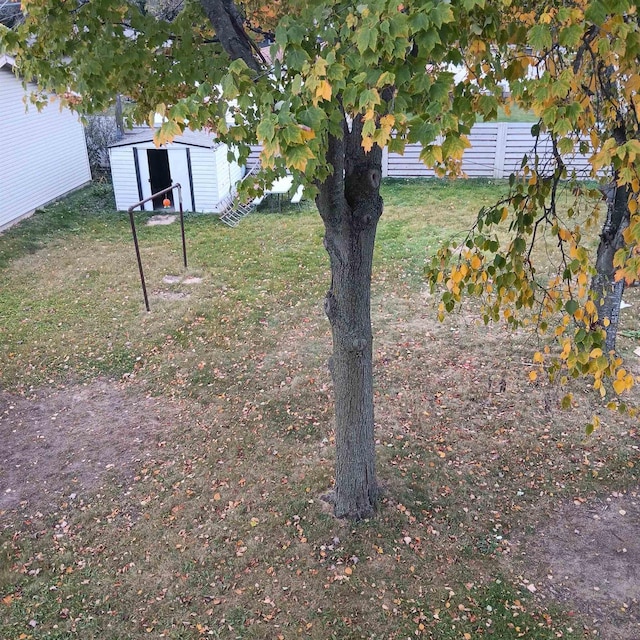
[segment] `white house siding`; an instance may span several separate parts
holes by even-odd
[[[505,177],[519,170],[524,156],[527,155],[531,158],[533,157],[535,140],[531,133],[532,123],[510,123],[506,130],[503,168],[502,173]],[[549,136],[541,136],[537,143],[535,151],[539,155],[540,162],[544,164],[547,160],[552,158],[552,146]]]
[[[249,170],[260,163],[260,156],[262,149],[262,145],[251,145],[251,149],[246,165]]]
[[[388,153],[388,161],[386,174],[383,169],[383,174],[389,177],[404,178],[435,177],[435,173],[433,169],[427,168],[420,159],[420,154],[422,150],[422,145],[417,144],[407,144],[403,154],[392,152]]]
[[[83,127],[75,115],[67,109],[61,111],[57,103],[50,104],[40,112],[32,105],[25,111],[24,97],[25,93],[20,80],[14,75],[6,57],[0,56],[0,121],[2,125],[2,139],[0,145],[0,229],[31,213],[38,208],[89,182],[91,178]]]
[[[500,129],[499,125],[495,123],[483,123],[473,127],[471,132],[468,137],[471,146],[465,152],[463,156],[462,169],[465,174],[470,177],[484,177],[488,175],[493,176],[499,145],[498,141]]]
[[[466,149],[463,156],[462,167],[465,174],[470,177],[507,178],[510,174],[519,170],[524,156],[528,155],[531,160],[533,153],[538,153],[541,170],[553,159],[552,146],[549,135],[541,135],[537,142],[531,133],[532,123],[480,123],[473,127],[469,136],[470,148]],[[406,145],[404,154],[390,153],[383,154],[383,175],[398,178],[429,177],[435,176],[433,170],[426,168],[420,159],[421,145],[417,144]],[[577,152],[563,157],[569,173],[575,171],[580,178],[590,177],[590,166],[587,155],[581,154]]]

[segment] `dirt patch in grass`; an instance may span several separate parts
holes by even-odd
[[[2,447],[0,454],[0,524],[11,519],[12,509],[47,512],[56,508],[62,499],[81,500],[85,494],[94,491],[106,482],[125,483],[136,467],[149,458],[165,436],[169,426],[180,419],[177,407],[163,400],[131,394],[121,383],[98,380],[87,384],[59,389],[41,388],[29,395],[21,396],[0,391],[0,440]]]
[[[624,493],[616,492],[605,498],[597,498],[587,501],[578,499],[559,508],[545,525],[533,534],[514,542],[517,562],[526,571],[534,571],[534,575],[524,575],[542,597],[561,601],[592,620],[594,627],[599,628],[601,637],[611,640],[635,640],[640,637],[640,542],[638,535],[640,524],[640,494],[637,490]]]

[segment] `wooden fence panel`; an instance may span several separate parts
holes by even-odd
[[[499,130],[500,126],[499,123],[482,123],[473,127],[469,136],[468,136],[471,147],[465,150],[462,162],[462,170],[469,177],[495,177],[495,170],[497,157]]]
[[[510,174],[519,171],[525,154],[531,159],[537,152],[540,171],[544,172],[545,166],[550,170],[553,157],[552,145],[549,135],[541,135],[537,142],[531,132],[533,123],[504,123],[478,123],[473,127],[469,136],[471,147],[465,150],[462,162],[462,169],[468,177],[497,178],[508,178]],[[420,159],[421,144],[407,144],[403,153],[390,153],[386,148],[383,153],[382,175],[394,178],[422,178],[435,176],[433,169],[427,168]],[[591,167],[588,160],[588,156],[577,151],[564,159],[569,175],[574,171],[578,177],[585,179],[589,177]],[[252,167],[259,161],[261,146],[253,146],[247,164],[248,169]]]

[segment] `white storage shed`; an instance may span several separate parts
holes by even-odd
[[[7,55],[0,55],[0,116],[2,123],[2,140],[0,144],[0,230],[31,214],[38,208],[90,182],[91,175],[83,127],[77,116],[67,109],[61,109],[57,103],[50,104],[40,111],[31,104],[27,110],[25,103],[25,90],[20,79],[14,74],[14,59]],[[35,85],[29,85],[28,91],[36,89]]]
[[[237,183],[242,179],[242,168],[235,162],[228,162],[228,147],[216,141],[213,135],[200,131],[186,131],[171,142],[158,148],[153,141],[153,129],[147,128],[130,131],[120,140],[110,146],[109,151],[112,179],[117,209],[124,210],[175,183],[181,184],[184,211],[220,212],[234,195]],[[146,210],[162,209],[162,196],[143,205]]]

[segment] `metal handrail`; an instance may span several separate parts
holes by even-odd
[[[184,224],[183,204],[181,190],[181,185],[178,183],[174,183],[170,187],[155,193],[148,197],[130,206],[127,211],[129,215],[139,271],[146,311],[150,313],[150,309],[139,246],[135,225],[133,210],[151,200],[177,189],[178,193],[179,208],[183,257],[184,267],[187,268],[187,257]]]

